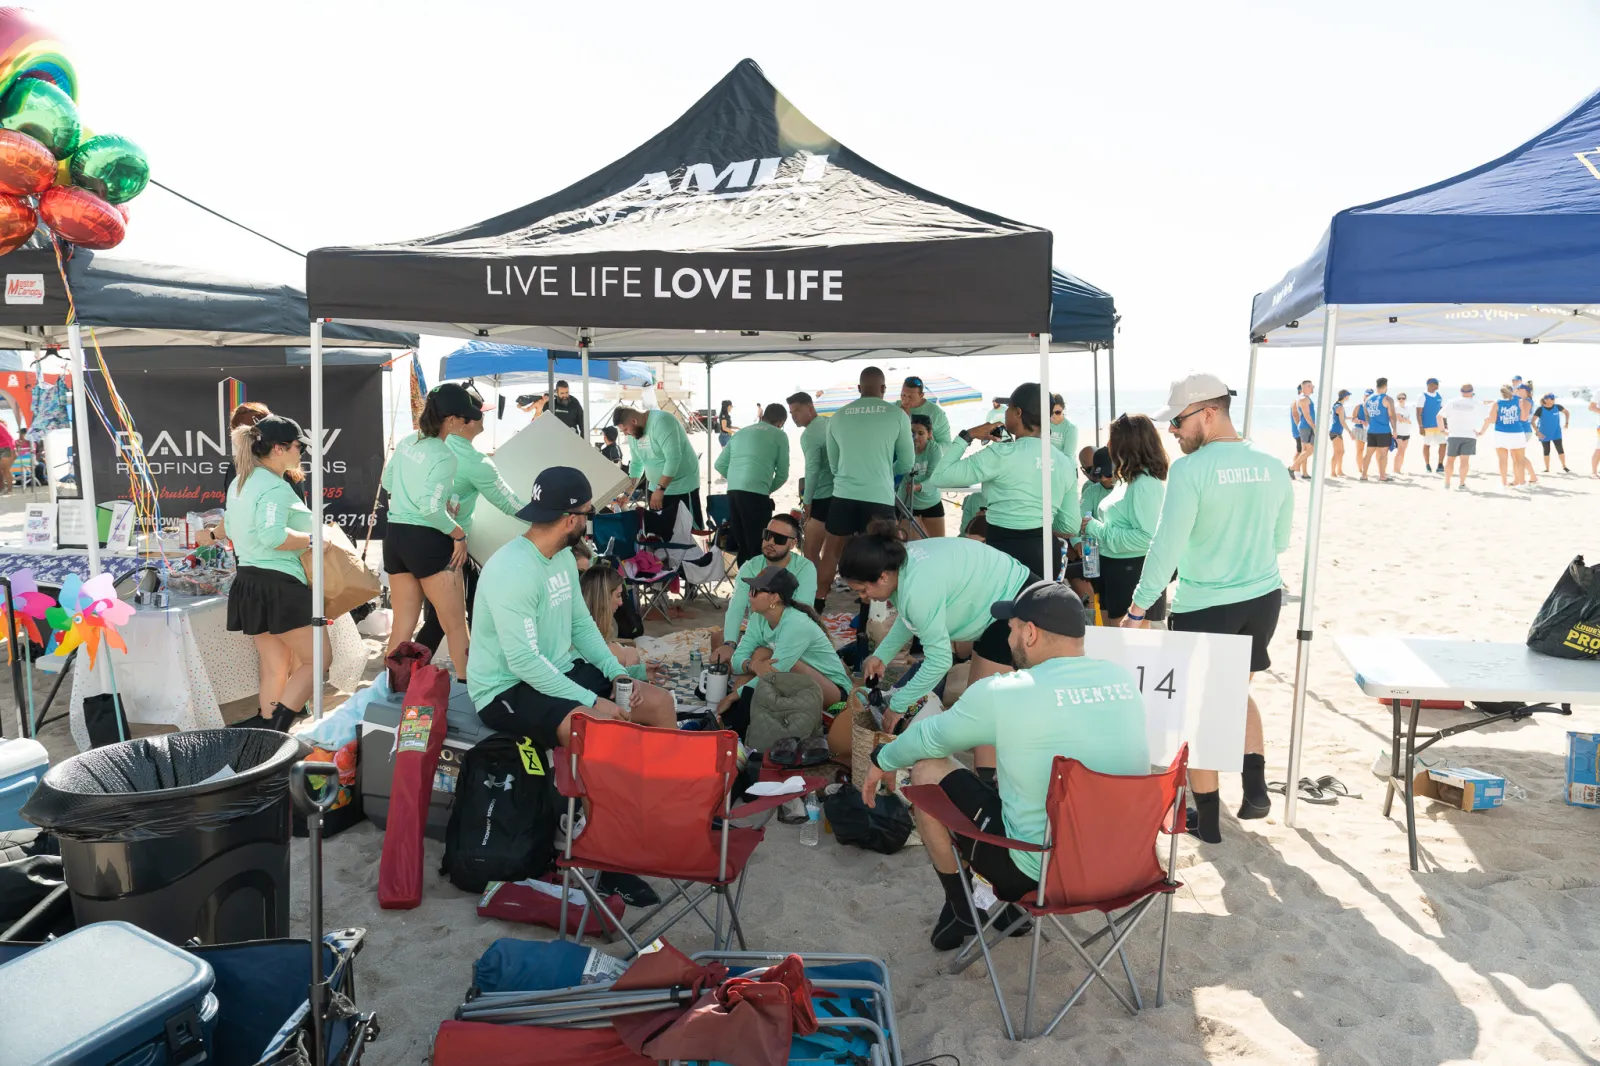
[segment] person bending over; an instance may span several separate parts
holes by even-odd
[[[788,437],[783,428],[787,421],[787,410],[782,405],[770,404],[764,410],[760,420],[737,431],[717,457],[714,468],[726,479],[732,538],[738,566],[742,566],[762,553],[761,531],[775,510],[772,495],[788,480],[790,472],[790,450]]]
[[[1277,558],[1288,547],[1293,517],[1293,489],[1283,464],[1237,434],[1229,415],[1232,392],[1217,376],[1195,373],[1173,384],[1167,408],[1155,420],[1167,421],[1184,454],[1171,463],[1161,513],[1123,627],[1147,627],[1147,612],[1159,601],[1176,570],[1180,578],[1170,609],[1169,626],[1171,630],[1243,635],[1251,637],[1250,676],[1270,666],[1269,644],[1278,623],[1283,584]],[[1251,697],[1247,704],[1241,819],[1266,817],[1272,807],[1265,783],[1263,730],[1258,705]],[[1196,835],[1210,843],[1221,842],[1218,782],[1215,770],[1191,770],[1189,775],[1197,806]]]
[[[911,416],[913,441],[916,459],[902,491],[908,494],[911,513],[928,538],[941,538],[945,536],[945,511],[941,491],[927,481],[931,471],[937,469],[950,445],[938,439],[936,428],[927,416],[915,413]],[[908,539],[912,529],[911,522],[902,522]]]
[[[466,530],[452,514],[450,499],[460,462],[447,438],[464,432],[469,423],[482,421],[481,401],[459,383],[444,383],[430,390],[418,422],[419,431],[401,440],[383,471],[381,483],[389,493],[388,527],[383,544],[383,566],[389,579],[393,609],[393,622],[387,652],[413,638],[425,599],[432,604],[449,645],[451,659],[458,678],[469,669],[469,638],[461,570],[467,558]]]
[[[800,446],[804,464],[802,503],[804,510],[804,556],[818,572],[812,607],[819,612],[825,609],[825,599],[834,579],[834,569],[823,570],[823,553],[827,541],[826,526],[831,507],[833,491],[833,474],[827,451],[829,422],[819,417],[811,394],[798,392],[786,398],[790,414],[797,426],[801,427]]]
[[[711,652],[711,661],[721,663],[730,662],[749,608],[748,582],[769,567],[783,567],[796,578],[797,598],[809,604],[817,597],[817,573],[811,562],[798,551],[799,523],[787,512],[772,515],[762,535],[760,554],[739,568],[722,625],[723,643]]]
[[[633,441],[629,474],[642,473],[647,483],[649,512],[644,523],[646,531],[670,543],[688,543],[688,529],[704,527],[697,458],[683,424],[668,412],[656,409],[645,412],[618,406],[613,415],[613,423]]]
[[[232,431],[236,476],[226,493],[225,522],[238,559],[238,570],[227,600],[227,629],[251,636],[259,656],[259,714],[235,725],[286,731],[321,680],[313,675],[313,598],[300,555],[310,547],[312,514],[295,493],[285,475],[292,468],[297,470],[308,443],[299,424],[286,417],[268,416]],[[322,634],[324,669],[331,660],[331,646],[325,629]],[[300,663],[291,671],[291,655]]]
[[[952,642],[973,641],[968,684],[1013,667],[1006,625],[993,619],[988,608],[998,599],[1010,599],[1037,577],[1015,559],[986,544],[964,537],[903,543],[892,520],[878,520],[866,532],[851,538],[840,561],[840,574],[862,600],[893,602],[898,615],[894,624],[860,670],[864,679],[873,684],[914,634],[920,639],[924,657],[913,678],[893,691],[883,729],[892,732],[903,715],[935,688],[953,663]],[[995,763],[992,748],[975,751],[977,764],[991,777]]]
[[[874,807],[878,788],[894,771],[910,767],[912,784],[938,786],[982,831],[1043,844],[1048,820],[1046,804],[1053,762],[1057,755],[1075,759],[1101,774],[1146,775],[1151,769],[1143,702],[1134,679],[1123,666],[1084,656],[1085,619],[1081,603],[1065,585],[1041,581],[989,609],[1006,626],[1010,655],[1019,669],[968,687],[959,700],[945,712],[917,721],[891,743],[874,750],[871,768],[861,786],[864,803]],[[941,824],[919,810],[913,813],[929,858],[946,894],[930,938],[935,950],[952,950],[977,931],[978,919],[965,903],[956,849],[1005,901],[1031,901],[1038,889],[1040,855],[968,840],[955,841]],[[998,774],[987,781],[950,758],[954,753],[985,745],[998,753]]]
[[[502,546],[484,565],[475,602],[479,641],[468,670],[468,692],[484,723],[494,730],[530,738],[542,750],[565,744],[575,712],[666,728],[676,727],[672,698],[666,690],[635,680],[631,705],[622,708],[611,700],[614,680],[630,675],[612,652],[579,594],[579,575],[570,549],[581,539],[593,510],[589,480],[573,467],[549,467],[534,480],[528,503],[516,516],[531,525],[526,533]]]
[[[849,677],[818,615],[798,595],[798,584],[793,573],[779,566],[769,566],[754,577],[740,580],[750,589],[750,621],[730,660],[735,676],[733,690],[718,709],[725,725],[743,737],[749,726],[752,694],[762,678],[776,672],[803,674],[818,683],[825,708],[843,701],[851,686]]]

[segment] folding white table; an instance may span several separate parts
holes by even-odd
[[[1411,869],[1419,869],[1413,790],[1416,755],[1440,740],[1509,718],[1522,718],[1537,712],[1571,714],[1571,704],[1600,703],[1600,663],[1558,659],[1533,653],[1524,645],[1409,636],[1338,636],[1334,640],[1364,693],[1389,703],[1392,709],[1391,768],[1383,814],[1388,818],[1396,790],[1403,791]],[[1418,720],[1424,700],[1446,700],[1509,705],[1485,711],[1478,719],[1418,734]],[[1402,724],[1402,703],[1410,702],[1409,722]]]

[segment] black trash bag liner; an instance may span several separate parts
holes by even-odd
[[[41,829],[0,832],[0,929],[4,929],[23,917],[64,881],[63,864],[55,838]]]
[[[846,786],[824,800],[824,810],[838,843],[857,846],[885,854],[894,854],[904,847],[914,827],[910,806],[894,794],[879,794],[873,808],[866,807],[858,789]]]
[[[1533,651],[1553,657],[1600,662],[1600,566],[1587,566],[1580,554],[1568,566],[1545,601],[1529,630],[1526,643]]]
[[[49,770],[21,811],[24,818],[63,837],[88,841],[139,841],[198,831],[211,831],[265,809],[286,796],[290,766],[310,751],[301,741],[273,730],[226,728],[171,733],[151,738],[133,740],[81,753]],[[197,784],[230,766],[236,774],[208,784]]]

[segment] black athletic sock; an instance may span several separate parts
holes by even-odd
[[[1242,774],[1244,801],[1238,813],[1239,819],[1264,817],[1271,807],[1270,795],[1266,788],[1264,764],[1264,755],[1255,753],[1246,753],[1243,760]]]
[[[301,712],[296,709],[291,709],[280,702],[274,704],[273,711],[270,720],[270,728],[280,732],[288,732],[290,726]]]
[[[1188,827],[1191,833],[1207,843],[1220,843],[1222,839],[1220,828],[1220,795],[1218,791],[1193,793],[1196,807],[1194,824]]]
[[[938,877],[944,890],[948,904],[957,916],[965,916],[970,925],[971,919],[971,910],[967,903],[962,884],[962,875],[958,873],[945,873],[936,871]]]

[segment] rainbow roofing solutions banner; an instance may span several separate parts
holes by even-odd
[[[279,366],[123,368],[111,357],[113,379],[140,435],[165,520],[181,520],[186,513],[223,507],[233,468],[227,423],[233,407],[246,400],[264,403],[273,413],[293,418],[309,430],[309,371],[303,366],[281,366],[281,348]],[[383,404],[384,371],[380,365],[326,366],[324,370],[324,477],[326,514],[358,540],[365,537],[377,494],[384,459]],[[96,426],[92,439],[95,491],[100,502],[130,498],[130,471],[102,426]],[[106,409],[104,385],[96,372],[90,378]],[[383,517],[380,511],[375,536],[383,535]],[[309,492],[310,468],[307,456],[305,488]]]

